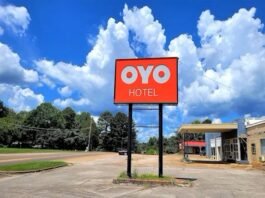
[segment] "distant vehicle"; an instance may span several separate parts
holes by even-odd
[[[40,145],[36,145],[32,146],[32,148],[42,148],[42,146]]]
[[[127,150],[123,149],[124,150],[120,150],[118,151],[119,155],[127,155]]]

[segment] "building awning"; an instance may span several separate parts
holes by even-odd
[[[203,141],[185,141],[185,146],[188,147],[186,146],[195,147],[205,147],[206,145],[207,144]]]
[[[184,124],[179,128],[178,132],[181,133],[218,133],[229,132],[235,130],[237,130],[237,123],[224,123],[220,124]]]

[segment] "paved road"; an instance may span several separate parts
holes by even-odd
[[[126,166],[126,156],[119,156],[114,153],[110,153],[97,157],[85,158],[85,160],[79,159],[74,165],[44,172],[34,173],[29,174],[0,177],[0,197],[56,197],[103,197],[186,197],[241,197],[265,197],[265,172],[256,170],[245,170],[226,168],[228,169],[199,168],[193,167],[177,167],[167,166],[163,169],[166,175],[173,175],[177,177],[188,177],[198,179],[194,182],[193,187],[151,187],[134,185],[112,184],[112,179],[116,177]],[[147,163],[145,167],[142,166],[136,167],[139,172],[148,172],[158,170],[155,166]]]

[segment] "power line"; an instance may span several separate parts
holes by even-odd
[[[219,84],[223,85],[223,86],[232,90],[233,88],[221,82],[216,80],[209,77],[204,73],[203,72],[204,77],[205,77]]]
[[[88,127],[77,129],[73,129],[57,128],[46,128],[36,127],[24,125],[15,124],[11,124],[9,125],[13,125],[17,127],[21,128],[25,130],[34,130],[43,131],[41,130],[52,131],[66,130],[73,131],[79,131],[87,129],[90,129],[90,127]]]

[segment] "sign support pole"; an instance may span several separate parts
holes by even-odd
[[[131,177],[131,154],[132,138],[132,108],[133,104],[130,103],[129,106],[129,110],[128,114],[129,112],[128,121],[128,135],[127,152],[127,175],[130,179]]]
[[[161,104],[159,104],[159,177],[163,177],[163,105]]]
[[[186,158],[185,151],[185,131],[183,134],[183,160],[187,159]]]

